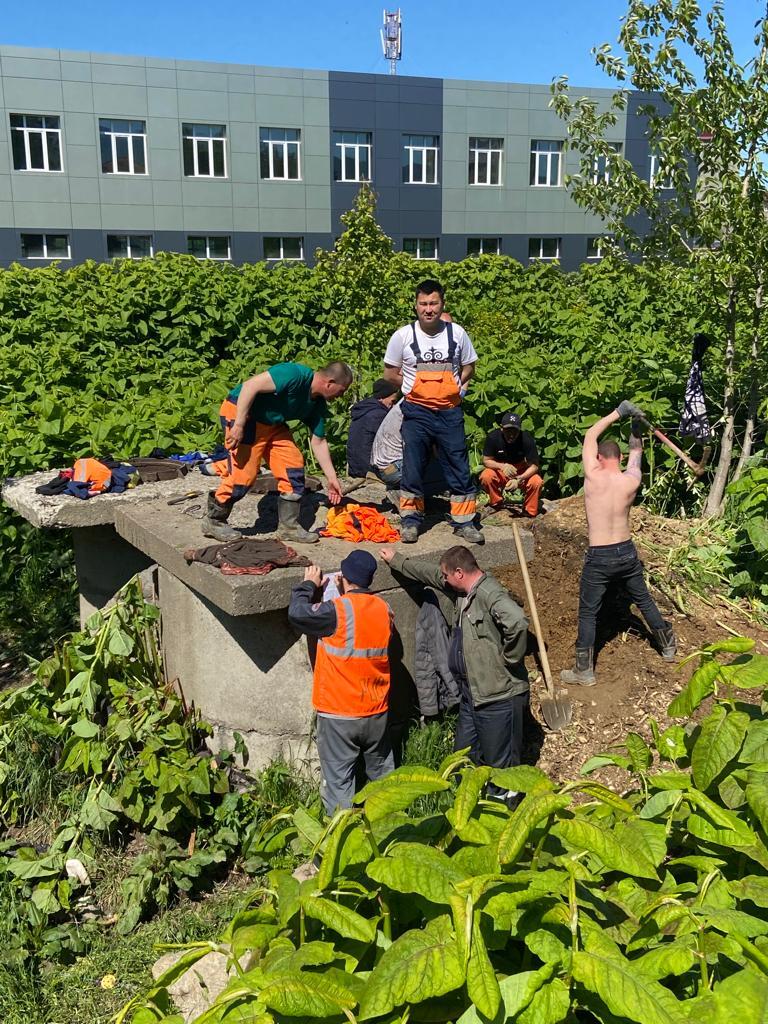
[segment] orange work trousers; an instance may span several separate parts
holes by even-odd
[[[502,470],[485,468],[480,474],[479,481],[481,486],[489,496],[489,502],[491,506],[498,505],[503,501],[504,489],[508,481]],[[539,510],[540,494],[543,484],[543,478],[536,473],[518,485],[524,494],[524,507],[526,514],[532,517],[536,516]],[[524,472],[528,467],[528,463],[524,460],[513,465],[518,474]]]
[[[265,461],[278,483],[278,490],[281,495],[300,498],[305,489],[304,459],[292,436],[291,432],[285,424],[270,425],[249,421],[246,425],[243,440],[234,450],[230,450],[226,459],[212,463],[212,467],[221,478],[215,497],[219,504],[230,504],[239,500],[246,495],[258,476],[261,461]],[[236,414],[236,404],[225,399],[220,410],[220,417],[227,439]]]

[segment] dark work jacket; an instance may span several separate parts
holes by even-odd
[[[371,461],[371,454],[373,442],[378,429],[389,410],[378,398],[370,397],[359,401],[350,410],[351,420],[348,437],[347,452],[348,469],[350,476],[363,477],[369,472]]]

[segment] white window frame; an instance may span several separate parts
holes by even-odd
[[[480,255],[501,255],[502,240],[500,236],[467,236],[467,249],[469,249],[469,242],[475,240],[480,243],[479,252],[467,253],[467,258]],[[486,243],[494,243],[494,248],[486,250]]]
[[[337,148],[340,153],[340,161],[341,177],[336,178],[334,174],[334,181],[345,182],[372,181],[372,132],[351,132],[336,130],[333,136],[356,135],[364,135],[370,140],[366,143],[354,142],[334,141],[334,156]],[[345,177],[346,159],[348,149],[354,150],[354,177],[350,178]],[[367,151],[367,160],[369,173],[367,177],[361,176],[360,165],[360,157],[363,150]]]
[[[656,153],[650,153],[649,183],[652,189],[658,187],[663,190],[672,190],[674,187],[672,183],[671,178],[668,171],[667,177],[657,185],[656,180],[659,173],[659,165],[661,161],[661,156]]]
[[[283,261],[296,262],[302,262],[304,259],[304,236],[264,236],[263,245],[266,245],[267,238],[279,240],[280,256],[276,257],[268,257],[264,255],[265,261],[270,263]],[[287,240],[294,241],[299,240],[300,254],[298,257],[285,255],[285,243]]]
[[[563,148],[563,141],[552,139],[531,139],[530,153],[532,168],[530,186],[540,188],[556,188],[561,187],[562,180]],[[556,180],[552,181],[552,163],[556,156],[557,171]],[[545,176],[546,180],[542,182],[539,181],[542,163],[546,170]],[[558,149],[537,149],[540,144],[548,146],[556,145]]]
[[[128,140],[128,153],[129,171],[124,171],[104,171],[102,163],[102,173],[107,175],[136,176],[147,176],[149,173],[146,122],[143,118],[119,118],[99,117],[99,155],[101,163],[101,137],[108,137],[110,141],[113,168],[117,168],[117,139],[124,138]],[[101,124],[106,121],[136,121],[144,124],[144,132],[102,130]],[[142,141],[144,156],[144,171],[135,171],[134,166],[134,154],[133,141],[139,137]]]
[[[404,184],[434,185],[439,184],[439,168],[440,136],[429,133],[422,134],[408,134],[404,136],[407,141],[416,138],[431,138],[437,141],[432,145],[415,145],[408,141],[404,142],[404,148],[408,155],[408,176]],[[417,181],[414,177],[414,155],[418,151],[422,156],[422,179]],[[434,154],[434,180],[428,180],[428,153]]]
[[[188,251],[191,239],[204,238],[206,251],[204,256],[198,256],[190,251],[190,255],[194,255],[198,260],[207,259],[225,262],[231,260],[231,236],[227,235],[202,235],[193,233],[187,235],[187,241]],[[211,239],[218,239],[225,238],[227,242],[227,255],[223,256],[211,255]]]
[[[416,260],[424,260],[437,261],[439,258],[439,237],[409,237],[403,239],[403,251]],[[434,243],[434,255],[423,255],[421,251],[424,242]],[[405,248],[406,242],[416,242],[415,253],[407,252]]]
[[[186,139],[192,142],[193,173],[189,174],[184,167],[184,176],[191,178],[215,179],[222,180],[228,178],[227,141],[226,125],[200,122],[182,122],[182,165],[184,161],[184,151],[183,144]],[[223,134],[218,136],[210,136],[189,134],[184,131],[184,128],[215,128],[223,130]],[[222,153],[224,171],[223,175],[215,174],[214,150],[216,144],[220,144]],[[199,169],[200,148],[208,148],[208,163],[211,173],[201,173]]]
[[[611,181],[611,155],[621,155],[622,151],[622,143],[618,142],[610,142],[609,145],[612,150],[612,154],[594,156],[593,164],[592,184],[602,183],[607,184]]]
[[[469,140],[469,169],[468,182],[469,186],[492,187],[501,187],[503,183],[503,163],[504,141],[503,137],[471,136]],[[483,154],[486,159],[486,180],[480,180],[479,169],[480,158]],[[498,158],[496,165],[496,176],[498,180],[493,180],[494,157]],[[481,141],[488,141],[488,147],[477,145]],[[491,145],[491,143],[499,143],[498,147]]]
[[[37,256],[22,256],[23,259],[30,260],[71,260],[71,242],[70,235],[65,232],[20,232],[20,246],[24,237],[31,236],[41,235],[43,239],[43,255]],[[67,255],[48,255],[48,239],[55,235],[63,235],[67,241]]]
[[[21,173],[64,173],[64,161],[63,138],[60,115],[38,114],[15,114],[9,112],[9,122],[11,134],[11,164],[13,164],[13,132],[23,134],[26,168],[12,168]],[[44,166],[40,168],[30,166],[31,160],[30,135],[34,133],[43,136],[42,140],[43,160]],[[47,136],[49,132],[58,136],[60,168],[56,169],[49,167],[50,161]],[[26,126],[26,117],[56,118],[59,127],[55,128]],[[10,117],[21,117],[25,123],[21,127],[10,124]]]
[[[150,258],[154,256],[154,242],[152,233],[145,233],[135,232],[131,233],[123,232],[108,232],[106,235],[107,250],[109,259],[135,259]],[[120,238],[125,237],[127,241],[127,251],[125,256],[109,256],[109,238]],[[143,255],[139,256],[132,255],[131,248],[131,240],[134,238],[149,238],[149,253],[148,257]]]
[[[287,181],[302,181],[301,140],[301,129],[289,128],[288,129],[273,127],[261,127],[259,138],[259,159],[261,165],[261,148],[265,143],[268,148],[269,175],[265,177],[262,174],[262,180]],[[299,134],[297,140],[261,138],[261,132],[268,132],[273,130],[290,131],[295,131]],[[296,146],[297,176],[292,178],[289,174],[288,146]],[[279,175],[275,173],[276,162],[275,155],[279,146],[283,150],[280,160],[282,164],[283,174]]]
[[[602,260],[605,256],[605,247],[608,240],[603,236],[593,236],[587,238],[587,252],[586,259],[595,262]],[[595,250],[595,254],[590,254],[591,243]]]
[[[561,259],[562,241],[562,237],[546,236],[534,236],[528,238],[529,248],[529,252],[528,256],[529,262],[554,262]],[[543,253],[545,242],[550,242],[552,241],[556,242],[556,254],[549,256]],[[539,255],[531,255],[531,244],[538,242]]]

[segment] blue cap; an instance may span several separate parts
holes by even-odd
[[[377,563],[375,559],[367,550],[354,550],[343,559],[340,566],[341,574],[348,582],[361,587],[368,588],[371,584],[377,568]]]

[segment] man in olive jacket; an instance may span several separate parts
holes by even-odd
[[[527,619],[504,587],[492,576],[482,571],[469,548],[459,545],[446,550],[437,566],[430,566],[420,559],[408,558],[390,548],[381,549],[381,557],[395,572],[443,591],[453,602],[449,663],[460,689],[459,715],[454,749],[470,748],[470,757],[475,764],[504,767],[520,764],[523,716],[528,703],[529,683],[524,661],[527,645]]]

